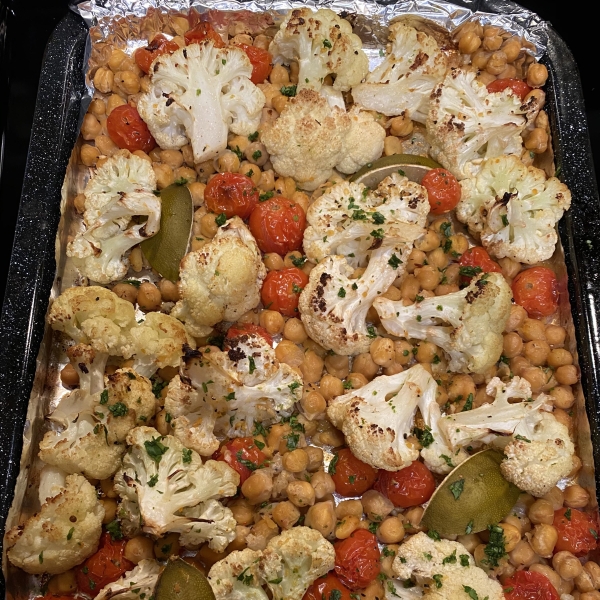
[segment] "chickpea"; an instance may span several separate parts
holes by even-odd
[[[515,332],[510,332],[505,334],[503,340],[503,355],[508,358],[514,358],[522,353],[524,344],[522,338]],[[527,343],[533,343],[532,341]]]
[[[569,430],[571,435],[573,425],[573,421],[570,415],[565,411],[556,407],[553,412],[555,419],[566,426]],[[574,461],[577,457],[573,457]]]
[[[415,533],[422,530],[420,526],[424,511],[423,507],[415,507],[405,511],[403,514],[403,518],[405,529],[410,529],[409,533]]]
[[[507,64],[505,68],[497,77],[497,79],[516,78],[517,78],[517,71],[516,67],[510,64]]]
[[[248,161],[253,164],[261,167],[264,166],[269,159],[269,155],[263,143],[257,142],[253,142],[249,144],[244,153],[247,160]]]
[[[511,332],[517,330],[522,327],[527,319],[527,314],[524,308],[519,305],[515,304],[511,306],[511,311],[506,325],[504,331],[507,332]],[[545,334],[544,337],[538,338],[536,339],[545,339]]]
[[[532,503],[528,510],[528,516],[532,523],[537,524],[539,523],[552,524],[554,517],[554,510],[552,505],[548,500],[538,499]]]
[[[543,496],[543,500],[544,499],[551,503],[554,511],[558,510],[563,507],[564,501],[564,493],[559,487],[555,486],[548,493]]]
[[[175,180],[181,182],[179,183],[187,184],[196,182],[197,174],[195,170],[191,168],[186,166],[182,166],[174,170],[174,176]]]
[[[286,530],[291,528],[298,522],[301,513],[295,505],[288,501],[284,501],[275,505],[272,512],[272,517],[276,524],[282,529]]]
[[[352,389],[359,389],[365,386],[368,382],[365,376],[359,373],[349,373],[346,379],[345,388]]]
[[[271,475],[263,469],[258,469],[251,474],[241,486],[241,491],[248,502],[250,504],[256,505],[268,500],[271,496],[271,493],[273,489],[273,481]]]
[[[390,120],[390,132],[392,136],[403,137],[409,136],[413,131],[413,122],[404,112],[400,115],[395,117]]]
[[[157,182],[157,188],[161,190],[173,184],[175,180],[174,172],[169,166],[161,163],[153,163],[153,170],[154,170]]]
[[[494,75],[498,75],[506,68],[507,62],[507,56],[501,49],[492,53],[487,62],[486,66],[486,70],[489,74]]]
[[[550,348],[546,341],[540,340],[533,340],[525,343],[523,350],[523,355],[530,361],[533,366],[540,366],[545,364],[550,352]]]
[[[277,449],[282,442],[284,437],[291,433],[291,428],[289,424],[285,423],[286,424],[277,424],[273,425],[269,431],[267,438],[267,443],[270,448]]]
[[[161,410],[156,414],[155,419],[155,425],[154,425],[157,430],[162,435],[168,435],[170,432],[170,426],[168,422],[167,424],[166,418],[166,414],[167,414],[165,410]]]
[[[466,399],[471,393],[474,396],[477,390],[472,378],[468,375],[464,374],[459,374],[453,376],[448,388],[448,396],[450,400],[455,401],[462,399]]]
[[[528,360],[521,356],[518,356],[510,360],[510,371],[515,375],[520,376],[527,369],[531,368],[531,365]]]
[[[200,218],[200,233],[204,238],[212,239],[216,234],[219,228],[216,222],[216,215],[213,213],[204,213]]]
[[[481,540],[477,534],[466,534],[464,535],[458,535],[457,541],[463,545],[469,551],[467,552],[473,553],[476,547],[481,544]]]
[[[546,82],[548,77],[548,71],[546,67],[542,64],[538,63],[534,63],[529,66],[527,73],[527,84],[531,87],[535,88],[543,86]]]
[[[539,558],[534,551],[529,542],[523,539],[521,540],[509,554],[509,561],[516,567],[522,566],[526,567],[539,561]]]
[[[233,516],[236,521],[238,525],[246,526],[251,525],[254,521],[254,515],[252,507],[245,499],[237,499],[235,503],[229,506],[232,512]]]
[[[447,284],[454,285],[459,283],[460,270],[460,266],[456,263],[452,263],[445,269],[444,274],[446,278]]]
[[[579,370],[577,366],[573,365],[564,365],[557,368],[554,375],[558,383],[564,385],[573,385],[577,383],[579,379]]]
[[[489,31],[484,32],[483,45],[484,48],[489,51],[494,51],[499,50],[502,45],[503,41],[502,37],[498,33],[497,31]],[[507,60],[507,57],[504,59]]]
[[[268,333],[272,334],[276,334],[281,333],[285,325],[283,317],[278,311],[265,310],[260,313],[259,320],[260,326],[264,328]]]
[[[481,38],[473,31],[469,31],[460,37],[458,46],[461,53],[466,54],[471,54],[477,50],[478,50],[482,43]]]
[[[391,501],[376,490],[369,490],[364,493],[361,499],[361,514],[364,511],[370,521],[380,522],[394,510],[394,506]]]
[[[514,550],[521,538],[521,533],[519,529],[513,525],[508,523],[500,523],[499,526],[503,529],[505,544],[505,551],[510,552]]]
[[[109,69],[104,67],[100,67],[96,72],[93,78],[93,81],[95,89],[102,93],[107,93],[111,92],[113,86],[114,80],[114,76],[113,72]]]
[[[421,288],[425,290],[434,290],[439,285],[442,275],[438,269],[432,265],[424,265],[423,267],[415,268],[415,276]]]
[[[440,246],[432,251],[428,255],[427,262],[432,266],[436,268],[441,271],[447,267],[448,263],[448,257]]]
[[[318,471],[311,476],[311,484],[313,488],[316,499],[320,500],[329,494],[332,494],[335,490],[335,485],[331,476],[323,471]]]
[[[178,556],[180,547],[179,536],[177,533],[170,533],[163,537],[157,539],[154,543],[154,554],[158,560],[165,560],[172,556]]]
[[[67,363],[61,371],[60,376],[62,384],[66,387],[75,387],[79,385],[79,377],[78,373],[71,363]]]
[[[123,555],[125,558],[134,564],[138,564],[141,560],[154,558],[153,541],[147,537],[142,535],[139,535],[128,540],[125,547]]]
[[[333,502],[329,501],[324,502],[319,502],[310,507],[307,512],[305,521],[306,525],[320,532],[325,537],[329,537],[333,532],[336,525],[336,520]]]
[[[300,344],[306,341],[308,337],[304,326],[301,320],[295,317],[287,320],[285,323],[283,330],[283,334],[285,338],[296,344]]]
[[[427,229],[425,235],[418,239],[415,243],[415,249],[422,253],[430,252],[439,248],[440,244],[440,235],[436,232],[431,229]],[[423,259],[425,258],[424,255],[418,255]],[[411,255],[412,258],[412,252]]]
[[[328,354],[325,358],[325,366],[329,374],[333,375],[341,379],[343,379],[347,377],[349,373],[349,357],[345,356],[332,354]]]
[[[344,395],[344,391],[343,382],[339,378],[329,374],[326,374],[321,378],[320,383],[320,391],[323,396],[327,402],[338,396]]]
[[[549,524],[541,523],[536,525],[535,524],[533,536],[531,539],[531,545],[537,554],[545,558],[551,557],[555,545],[558,539],[558,533],[555,527]]]
[[[384,367],[390,366],[394,361],[395,354],[394,351],[394,342],[388,338],[377,338],[370,344],[370,353],[374,363]]]
[[[285,453],[282,458],[283,465],[286,470],[293,473],[299,473],[307,469],[309,462],[309,458],[304,449],[298,448],[290,452]]]
[[[105,514],[102,522],[106,525],[116,519],[117,503],[115,499],[111,498],[101,498],[99,501],[102,505],[105,511]]]
[[[269,77],[270,82],[275,85],[281,86],[288,85],[290,81],[289,76],[289,72],[284,66],[280,65],[274,65]]]
[[[240,165],[238,172],[245,175],[250,178],[255,186],[257,186],[260,180],[261,176],[261,170],[258,166],[247,161],[243,161]]]
[[[316,491],[310,483],[305,481],[293,481],[288,484],[286,491],[289,500],[296,506],[302,508],[302,507],[311,506],[315,503]]]
[[[106,114],[106,105],[104,101],[100,98],[94,98],[91,102],[88,108],[88,112],[92,114],[97,117],[102,116]]]
[[[389,516],[382,521],[377,530],[377,537],[380,542],[387,544],[400,542],[405,537],[405,530],[401,519],[395,516]]]
[[[96,165],[100,155],[99,149],[95,147],[88,144],[82,144],[80,152],[80,159],[83,165],[90,167]]]
[[[415,269],[424,265],[427,259],[427,256],[424,251],[414,248],[411,253],[407,262],[407,271],[410,273],[414,273]]]
[[[536,154],[540,154],[546,151],[549,139],[547,131],[536,127],[530,131],[524,141],[524,145],[526,149],[535,153]]]
[[[590,499],[590,493],[578,484],[574,484],[565,488],[564,493],[564,502],[566,506],[579,509],[587,506]]]
[[[336,447],[343,445],[344,441],[344,436],[342,432],[337,429],[327,420],[321,420],[318,424],[318,429],[317,434],[313,436],[313,443],[314,443],[320,446],[326,445]]]
[[[167,302],[174,302],[178,301],[180,297],[179,293],[179,289],[176,283],[166,279],[161,279],[158,286],[163,300]]]
[[[502,45],[502,49],[506,55],[508,64],[514,62],[518,57],[521,52],[521,41],[517,38],[513,37],[506,40]]]
[[[546,325],[545,335],[546,333],[546,341],[551,345],[549,346],[555,347],[564,345],[565,340],[566,336],[566,331],[564,327],[556,325]]]
[[[594,587],[596,590],[600,589],[600,566],[596,562],[592,561],[588,561],[584,566],[584,570],[586,570],[590,575],[592,579]]]
[[[566,365],[573,365],[573,357],[569,351],[563,348],[553,348],[549,353],[547,358],[547,362],[550,367],[557,368]]]
[[[384,156],[389,156],[402,153],[402,144],[401,140],[397,137],[393,136],[387,136],[384,140],[384,150],[383,152]]]
[[[581,572],[583,568],[578,558],[574,556],[571,552],[565,551],[560,551],[553,556],[552,561],[552,565],[557,572],[563,579],[569,580],[578,576]]]
[[[198,175],[198,177],[203,183],[207,182],[209,176],[215,173],[215,168],[212,160],[195,165],[195,169]]]
[[[415,276],[411,275],[406,275],[408,276],[404,277],[400,285],[400,290],[403,298],[411,303],[415,301],[416,295],[418,294],[421,287],[419,282]]]
[[[283,258],[279,255],[275,253],[268,253],[263,256],[263,261],[268,271],[282,270],[284,267],[284,263]]]
[[[360,518],[354,515],[348,515],[338,522],[335,529],[335,537],[338,539],[347,539],[355,530],[359,528]]]
[[[526,342],[536,340],[540,340],[545,341],[545,327],[543,323],[535,319],[526,318],[522,325],[518,329],[519,334],[521,335]]]
[[[304,359],[304,354],[301,348],[299,347],[291,341],[284,339],[277,346],[275,350],[276,356],[279,361],[294,367],[299,367],[302,363]]]
[[[102,129],[102,125],[94,115],[88,112],[84,117],[81,128],[81,134],[84,140],[88,141],[93,140],[100,134]]]
[[[430,342],[423,341],[418,344],[417,348],[417,352],[415,356],[416,360],[420,363],[424,364],[428,364],[433,363],[437,355],[439,359],[438,352],[438,347],[434,344]]]
[[[304,450],[306,453],[308,458],[308,462],[306,470],[310,472],[315,472],[323,466],[324,453],[322,449],[314,446],[307,446]]]
[[[151,311],[156,311],[160,309],[162,298],[160,290],[152,283],[148,282],[143,282],[138,289],[137,300],[140,309],[146,312]]]
[[[313,419],[324,414],[327,406],[325,399],[322,394],[314,390],[311,390],[304,394],[300,402],[301,408],[308,419]]]
[[[256,550],[261,550],[265,548],[269,540],[278,535],[279,531],[277,524],[269,517],[265,516],[256,523],[252,528],[250,533],[253,537],[252,543],[247,537],[247,544],[248,548]]]
[[[381,572],[385,574],[388,577],[392,579],[396,577],[395,573],[393,572],[392,565],[395,558],[397,554],[399,547],[396,543],[391,545],[386,545],[382,550],[380,559],[381,565]]]
[[[583,568],[581,572],[577,577],[575,577],[573,581],[576,587],[579,592],[594,592],[594,585],[593,580],[590,574]]]
[[[561,580],[560,576],[549,566],[544,564],[534,564],[529,567],[529,571],[540,573],[548,578],[557,591],[560,588]]]
[[[130,95],[137,94],[140,90],[140,84],[141,86],[140,78],[137,74],[131,71],[120,71],[114,74],[113,91],[119,92],[119,91],[126,95]]]
[[[76,575],[75,570],[71,570],[55,575],[48,581],[48,592],[53,595],[62,595],[74,593],[77,589]]]
[[[596,591],[593,591],[589,592],[585,592],[580,594],[579,596],[579,600],[600,600],[600,592]]]

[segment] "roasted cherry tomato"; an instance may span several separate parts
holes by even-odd
[[[267,459],[266,455],[257,446],[254,437],[235,438],[221,447],[213,456],[214,459],[224,461],[240,475],[240,486],[251,475],[254,470],[263,466]]]
[[[267,341],[273,347],[273,339],[269,333],[262,327],[251,323],[235,323],[228,329],[226,337],[228,339],[236,338],[246,334],[257,334]]]
[[[557,279],[554,273],[551,269],[537,266],[527,269],[519,273],[514,279],[512,285],[512,289],[514,301],[525,309],[530,317],[535,318],[552,315],[558,308],[559,295]]]
[[[338,600],[352,600],[351,592],[332,571],[327,574],[315,580],[308,589],[301,600],[323,600],[324,597],[327,600],[333,599]]]
[[[240,43],[235,45],[245,51],[252,65],[253,69],[251,77],[251,81],[256,84],[263,83],[270,73],[272,69],[272,55],[267,51],[261,48]]]
[[[558,540],[553,551],[569,551],[577,556],[581,556],[595,549],[598,544],[598,522],[590,515],[574,508],[562,508],[555,512],[553,524],[558,533]]]
[[[77,568],[76,577],[79,591],[89,595],[94,598],[103,587],[117,580],[127,571],[133,569],[134,565],[123,556],[126,540],[112,540],[110,534],[104,532],[100,544],[100,549]]]
[[[503,585],[504,596],[506,600],[560,600],[560,597],[556,589],[547,577],[539,572],[527,571],[518,571],[506,580]]]
[[[212,40],[215,47],[218,48],[223,48],[225,45],[220,35],[215,31],[210,23],[206,22],[200,22],[195,27],[184,34],[184,38],[187,45],[200,42],[206,39]]]
[[[479,275],[481,273],[488,273],[493,272],[502,273],[500,265],[491,259],[487,251],[483,247],[478,246],[470,248],[462,254],[459,261],[460,271],[460,282],[467,284],[471,281],[472,277]]]
[[[441,168],[437,168],[429,171],[423,178],[421,184],[427,189],[429,202],[431,209],[429,214],[438,215],[448,212],[456,207],[461,198],[461,187],[454,175],[445,169]]]
[[[434,477],[427,467],[422,463],[418,461],[414,461],[408,466],[398,471],[394,472],[380,470],[378,479],[374,487],[384,495],[388,497],[395,506],[405,508],[415,506],[423,503],[429,500],[434,491],[436,486]]]
[[[515,94],[523,101],[526,96],[532,89],[527,83],[521,80],[512,78],[506,78],[493,81],[486,86],[489,93],[500,92],[507,88],[512,89]]]
[[[289,252],[301,249],[306,220],[305,213],[299,205],[283,197],[276,197],[258,204],[250,216],[249,225],[251,231],[256,240],[259,247],[264,253],[277,253],[284,256]]]
[[[179,49],[178,43],[168,39],[162,34],[158,34],[153,39],[148,46],[136,50],[134,57],[137,64],[144,73],[148,73],[149,70],[152,63],[157,57],[168,53],[170,54]]]
[[[108,134],[111,139],[119,148],[128,150],[132,152],[139,150],[149,152],[157,145],[147,126],[140,116],[136,108],[127,104],[114,108],[108,117],[106,123]]]
[[[248,219],[258,203],[259,199],[259,192],[250,178],[243,174],[228,172],[216,174],[208,183],[204,192],[204,197],[207,208],[212,212],[217,214],[224,213],[229,218],[237,216],[243,219]]]
[[[308,283],[308,276],[302,271],[296,267],[292,267],[276,271],[270,271],[264,281],[261,293],[262,302],[266,309],[277,311],[283,315],[291,317],[298,316],[298,302],[300,293]]]
[[[380,574],[380,554],[376,536],[365,529],[357,529],[346,539],[334,543],[335,555],[335,572],[347,587],[353,590],[367,587]]]
[[[362,494],[372,487],[377,477],[377,470],[355,457],[349,448],[338,450],[329,466],[329,471],[335,484],[336,492],[343,496],[357,496]]]

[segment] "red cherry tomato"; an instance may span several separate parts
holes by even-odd
[[[526,96],[533,89],[525,82],[519,79],[507,78],[496,80],[488,84],[487,87],[488,92],[492,93],[496,92],[500,92],[507,88],[512,89],[515,94],[523,101]]]
[[[395,506],[405,508],[411,507],[424,503],[430,498],[434,491],[436,486],[434,477],[427,467],[422,463],[415,460],[412,464],[396,472],[385,471],[381,470],[377,481],[374,486],[379,492],[388,497]]]
[[[599,528],[597,520],[590,515],[574,508],[567,509],[562,508],[555,512],[553,524],[558,532],[558,540],[554,549],[555,552],[564,551],[568,551],[578,556],[581,556],[595,549],[598,545],[597,541]]]
[[[168,53],[170,54],[179,49],[179,47],[177,43],[167,39],[163,34],[158,34],[153,39],[148,46],[137,49],[134,55],[134,58],[137,64],[144,73],[148,73],[149,70],[152,63],[157,57]]]
[[[547,577],[541,573],[530,571],[518,571],[506,580],[503,585],[504,596],[506,600],[560,600],[560,596],[555,588]]]
[[[343,583],[352,590],[363,588],[367,587],[380,574],[380,553],[375,535],[364,529],[357,529],[348,538],[334,543],[335,555],[335,572]]]
[[[132,152],[139,150],[149,152],[157,145],[147,126],[140,116],[136,108],[127,104],[114,108],[108,117],[106,123],[108,134],[111,139],[119,148],[128,150]]]
[[[269,345],[273,346],[273,339],[269,333],[262,327],[251,323],[235,323],[227,331],[226,339],[231,339],[239,337],[245,334],[256,334],[262,337]]]
[[[263,466],[267,459],[266,455],[257,446],[253,437],[245,437],[241,438],[236,438],[221,447],[213,456],[214,459],[224,461],[240,475],[240,485],[258,468]]]
[[[469,249],[462,254],[459,261],[460,271],[460,282],[468,284],[472,278],[480,273],[502,272],[500,265],[491,259],[485,248],[477,246]]]
[[[267,51],[261,48],[240,43],[235,45],[246,53],[252,65],[253,69],[251,77],[251,81],[256,84],[263,83],[270,73],[272,69],[272,55]]]
[[[198,43],[206,39],[211,40],[216,48],[223,48],[225,45],[220,35],[215,31],[210,23],[206,22],[200,22],[195,27],[184,34],[184,38],[187,46],[193,43]]]
[[[554,273],[551,269],[544,267],[533,267],[521,272],[514,278],[512,285],[512,289],[514,301],[525,309],[530,317],[535,318],[552,315],[558,308],[559,295],[557,279]]]
[[[250,178],[243,174],[228,172],[216,174],[207,184],[204,194],[206,206],[212,212],[217,214],[224,213],[229,218],[237,215],[243,219],[248,219],[258,203],[259,199],[259,192]]]
[[[258,204],[250,216],[249,225],[251,231],[256,240],[259,247],[264,253],[277,253],[284,256],[289,252],[301,249],[306,220],[305,213],[299,205],[283,197],[276,197]]]
[[[298,302],[300,293],[308,283],[308,276],[302,271],[296,267],[292,267],[276,271],[270,271],[264,281],[261,293],[261,298],[265,308],[279,312],[283,315],[291,317],[298,316]]]
[[[429,202],[431,209],[429,214],[439,215],[447,212],[455,208],[461,198],[461,187],[454,175],[445,169],[441,168],[437,168],[429,171],[423,178],[421,184],[427,189]]]
[[[362,494],[372,487],[376,480],[378,471],[354,456],[350,449],[345,448],[338,451],[335,455],[329,468],[329,471],[335,484],[336,492],[343,496],[356,496]]]
[[[112,540],[110,534],[104,532],[100,544],[100,549],[77,568],[76,578],[79,591],[89,595],[94,598],[103,587],[117,580],[127,571],[133,569],[134,565],[123,556],[126,540]]]
[[[301,600],[321,600],[324,598],[327,600],[333,599],[340,600],[352,600],[351,592],[334,573],[330,572],[324,576],[317,579],[308,589]],[[332,593],[336,591],[340,593]]]

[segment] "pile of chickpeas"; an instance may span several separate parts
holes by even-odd
[[[530,384],[534,395],[546,392],[554,405],[554,415],[574,435],[575,394],[572,387],[578,382],[579,370],[566,346],[566,328],[556,324],[530,318],[522,307],[514,304],[504,332],[502,360],[482,374],[447,374],[443,351],[430,341],[413,342],[389,335],[380,325],[376,310],[367,315],[379,334],[367,352],[351,357],[337,355],[316,343],[308,335],[300,318],[289,318],[269,309],[248,311],[238,321],[262,326],[276,341],[276,359],[296,369],[303,377],[304,389],[294,430],[290,423],[276,423],[254,438],[261,443],[269,465],[254,471],[242,485],[239,496],[225,501],[237,522],[236,537],[223,553],[216,553],[205,545],[187,552],[186,558],[206,573],[210,566],[233,551],[248,548],[259,550],[282,531],[301,524],[314,528],[331,541],[346,539],[357,529],[370,529],[384,547],[381,558],[382,574],[393,578],[392,562],[404,536],[421,531],[422,506],[399,510],[380,492],[370,489],[358,498],[340,499],[327,468],[332,449],[344,446],[344,435],[326,419],[327,403],[352,389],[357,390],[379,375],[394,375],[417,363],[435,375],[439,385],[437,399],[446,413],[460,412],[471,393],[474,408],[493,401],[484,388],[493,377],[523,376]],[[569,593],[579,600],[600,600],[600,566],[594,561],[582,561],[568,552],[552,553],[559,535],[553,525],[554,511],[563,507],[592,510],[595,502],[587,490],[574,482],[561,491],[557,486],[541,499],[522,493],[514,511],[502,521],[507,555],[494,570],[484,562],[487,532],[454,537],[473,554],[478,565],[502,581],[521,568],[546,574],[560,594]],[[139,151],[134,153],[152,164],[160,190],[182,178],[186,180],[195,208],[191,249],[199,249],[217,234],[216,216],[204,207],[204,188],[214,173],[236,172],[248,175],[262,194],[271,192],[288,197],[306,211],[313,200],[342,178],[336,174],[310,196],[296,188],[293,178],[276,176],[260,136],[261,126],[256,137],[229,135],[228,151],[215,160],[195,165],[190,145],[178,150],[153,149],[149,154]],[[460,257],[471,245],[450,216],[430,217],[425,236],[416,242],[404,274],[382,296],[409,305],[421,299],[460,291]],[[96,93],[82,124],[81,164],[97,168],[118,150],[106,132],[106,118],[115,107],[128,103],[135,105],[140,93],[148,89],[148,79],[122,50],[114,49],[92,75]],[[468,22],[454,33],[463,64],[478,71],[478,79],[486,84],[498,78],[525,78],[543,104],[547,70],[529,54],[530,44],[491,25]],[[158,284],[145,280],[139,286],[121,282],[111,287],[115,293],[144,311],[168,311],[180,297],[176,282],[158,278]],[[280,89],[298,82],[298,64],[275,65],[266,83],[259,84],[267,100],[261,122],[274,120],[290,100]],[[146,558],[163,559],[180,552],[178,535],[171,534],[155,541],[141,534],[127,541],[125,557],[135,564]],[[402,143],[419,127],[403,114],[391,119],[372,113],[386,129],[384,156],[402,152]],[[548,117],[543,110],[525,133],[524,163],[529,164],[548,148]],[[229,25],[230,40],[267,49],[271,38],[263,33],[253,37],[243,23]],[[116,518],[117,497],[111,480],[96,482],[106,514],[105,525]],[[297,265],[303,254],[292,251],[285,256],[271,253],[262,256],[266,268],[272,272]],[[48,590],[54,593],[67,593],[75,589],[73,571],[51,578]],[[172,433],[163,407],[166,387],[157,401],[157,415],[153,424],[163,436]],[[524,266],[508,257],[497,261],[509,285]],[[379,578],[359,593],[362,598],[373,600],[384,597],[384,583]],[[140,274],[146,265],[138,246],[129,255],[132,273]],[[68,364],[61,373],[64,385],[76,386],[77,372]],[[178,373],[170,366],[157,372],[165,383]],[[82,214],[84,198],[81,194],[74,201],[75,209]],[[174,40],[184,47],[185,23]],[[296,431],[299,439],[291,449],[286,440]],[[578,457],[570,479],[575,482],[581,463]],[[308,275],[315,265],[308,260],[300,267]],[[107,373],[132,363],[124,360],[122,365],[110,364]],[[365,270],[357,267],[351,277],[359,278]],[[196,340],[199,346],[209,344],[208,337]],[[419,441],[413,436],[409,441],[418,449]]]

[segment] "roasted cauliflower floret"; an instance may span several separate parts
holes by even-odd
[[[430,95],[435,85],[443,80],[449,64],[434,38],[402,22],[396,22],[389,26],[389,39],[391,43],[391,51],[380,65],[367,75],[365,82],[354,86],[352,92],[354,102],[370,110],[375,110],[388,116],[404,114],[412,120],[425,123],[429,108]]]
[[[104,284],[123,278],[126,274],[129,266],[129,261],[124,255],[131,247],[156,234],[160,229],[161,201],[153,193],[156,187],[156,178],[150,162],[126,151],[121,151],[108,159],[94,174],[84,190],[85,201],[84,224],[84,231],[76,235],[75,239],[68,244],[67,253],[81,273],[94,281]],[[144,216],[148,218],[144,223],[128,226],[133,216]]]
[[[138,600],[141,598],[149,598],[153,595],[162,566],[156,560],[143,559],[130,571],[127,572],[116,581],[107,585],[101,589],[95,599],[98,600],[110,600],[114,597],[118,597],[119,600]]]
[[[502,156],[484,161],[478,174],[474,177],[461,180],[462,196],[456,211],[457,218],[468,226],[473,233],[479,233],[482,244],[493,255],[498,258],[508,257],[521,263],[532,264],[552,258],[557,241],[556,224],[571,204],[571,194],[567,186],[554,177],[547,179],[543,170],[531,166],[527,167],[516,156]]]
[[[43,504],[39,512],[29,519],[22,525],[14,527],[6,533],[5,544],[8,558],[12,564],[31,574],[47,573],[52,574],[62,573],[74,567],[96,552],[102,531],[102,522],[105,512],[97,497],[95,488],[81,475],[73,474],[66,477],[65,486],[61,492]]]
[[[257,130],[265,100],[263,92],[251,82],[252,64],[244,51],[234,46],[216,48],[211,41],[204,41],[180,49],[171,54],[164,54],[155,59],[149,71],[150,85],[148,92],[141,95],[137,108],[160,147],[164,149],[178,149],[189,143],[192,147],[195,163],[203,162],[215,157],[226,149],[228,131],[241,135],[249,135]]]
[[[539,100],[533,96],[524,105],[518,96],[509,88],[501,92],[489,93],[485,85],[476,80],[476,72],[453,68],[448,73],[443,82],[437,85],[432,92],[430,108],[426,124],[431,144],[430,155],[460,179],[474,175],[479,168],[482,159],[511,154],[521,155],[523,145],[521,133],[529,121],[534,119],[540,108]]]
[[[240,316],[258,305],[262,283],[266,276],[266,269],[256,242],[240,218],[235,217],[224,224],[210,242],[201,248],[186,255],[181,262],[180,277],[180,288],[181,298],[172,310],[171,315],[185,322],[187,330],[195,337],[207,336],[212,330],[212,326],[221,321],[235,321]]]
[[[299,66],[298,81],[298,89],[311,88],[318,91],[322,87],[324,78],[331,73],[337,75],[333,85],[336,90],[347,91],[362,80],[368,72],[368,59],[362,48],[362,43],[359,37],[353,33],[351,24],[331,10],[325,8],[314,11],[309,8],[292,9],[282,23],[269,48],[274,57],[275,62],[288,64],[292,61],[297,61]]]
[[[498,361],[502,353],[503,342],[502,332],[510,315],[512,292],[502,274],[490,273],[475,277],[469,286],[463,290],[439,297],[427,298],[413,305],[404,306],[402,301],[394,301],[384,298],[377,298],[373,304],[379,315],[383,326],[389,333],[401,337],[429,341],[443,349],[449,357],[449,370],[453,372],[473,373],[481,373]]]
[[[216,600],[267,600],[268,596],[261,586],[263,580],[259,569],[262,552],[246,549],[239,551],[234,551],[225,558],[215,563],[211,568],[208,574],[208,580],[215,595]]]
[[[287,103],[279,117],[273,123],[265,123],[261,132],[261,140],[267,148],[275,171],[280,175],[293,177],[303,189],[314,190],[331,176],[335,167],[345,173],[353,173],[365,164],[379,157],[382,151],[386,131],[375,122],[372,116],[354,109],[347,113],[337,106],[331,107],[323,96],[313,90],[306,89],[301,91]]]

